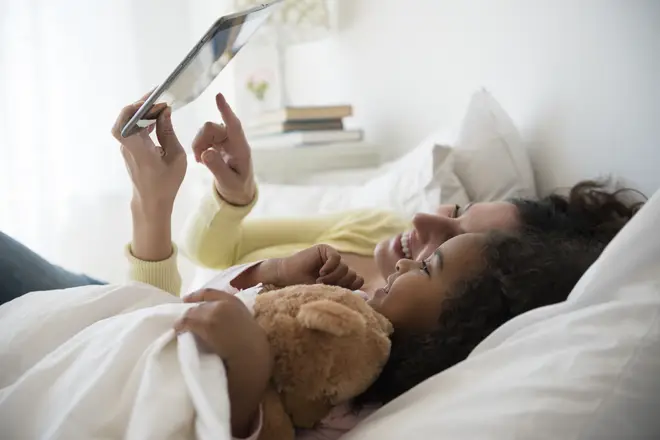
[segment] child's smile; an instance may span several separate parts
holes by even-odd
[[[481,253],[484,243],[484,234],[463,234],[445,242],[426,260],[418,261],[403,259],[398,262],[396,272],[389,276],[385,286],[376,290],[369,304],[390,320],[396,329],[417,330],[425,331],[434,328],[441,310],[441,304],[447,293],[453,289],[456,283],[464,280],[479,270],[483,263]]]

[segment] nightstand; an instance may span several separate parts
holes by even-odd
[[[256,176],[260,181],[283,184],[293,184],[303,182],[315,174],[333,171],[369,168],[379,167],[382,159],[381,150],[377,145],[365,142],[343,142],[338,143],[276,148],[253,148],[252,152],[253,164]]]

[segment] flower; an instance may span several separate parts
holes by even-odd
[[[270,86],[270,82],[265,79],[259,77],[253,74],[248,80],[246,84],[246,88],[255,96],[257,100],[261,101],[265,101],[265,96]]]

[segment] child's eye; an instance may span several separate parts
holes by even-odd
[[[425,272],[428,275],[430,275],[429,266],[428,268],[428,264],[425,259],[424,261],[421,262],[421,270]]]

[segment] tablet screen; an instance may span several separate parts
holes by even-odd
[[[235,17],[222,24],[178,76],[160,95],[158,102],[167,102],[174,110],[193,101],[201,94],[247,42],[254,33],[265,21],[270,16],[272,8],[268,7],[246,15]]]

